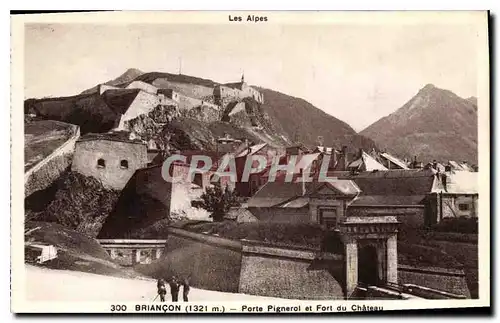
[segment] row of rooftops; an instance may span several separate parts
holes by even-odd
[[[352,207],[361,206],[423,207],[427,196],[434,193],[476,195],[478,191],[478,180],[477,173],[464,171],[458,171],[447,175],[441,174],[447,181],[447,186],[443,185],[441,176],[432,170],[428,169],[420,169],[418,170],[400,170],[353,173],[348,171],[338,172],[329,172],[327,177],[334,177],[332,181],[324,183],[314,180],[310,182],[303,182],[299,180],[294,182],[276,181],[265,184],[248,202],[248,207],[303,207],[302,203],[290,203],[298,199],[309,199],[321,187],[327,184],[338,198],[349,200]]]
[[[458,163],[454,161],[450,161],[445,165],[434,161],[423,166],[417,167],[386,152],[377,153],[373,150],[371,155],[360,149],[357,158],[349,162],[342,170],[360,171],[389,170],[394,170],[394,168],[383,166],[388,162],[396,166],[396,169],[408,170],[411,169],[432,169],[438,172],[461,171],[467,171],[472,172],[476,170],[466,162]],[[318,146],[311,150],[302,145],[296,145],[287,147],[287,154],[281,158],[288,156],[290,148],[299,148],[303,153],[298,155],[297,164],[298,168],[305,169],[322,154],[327,155],[335,154],[341,156],[345,153],[345,149],[340,150],[330,147]],[[80,137],[78,141],[90,141],[101,140],[116,141],[137,144],[148,144],[144,141],[139,139],[132,133],[125,131],[113,131],[106,133],[89,133]],[[248,142],[243,143],[243,139],[236,139],[226,136],[218,139],[218,144],[232,142],[230,143],[240,144],[232,153],[237,157],[242,157],[254,155],[268,145],[266,143],[252,144]],[[184,153],[189,155],[200,154],[209,154],[213,158],[220,158],[226,154],[224,153],[215,152],[211,154],[209,151],[184,151]]]

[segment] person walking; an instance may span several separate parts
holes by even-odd
[[[186,278],[182,281],[183,291],[183,300],[184,302],[188,302],[188,294],[190,289],[189,282],[188,278]]]
[[[174,276],[173,275],[169,283],[172,297],[172,302],[176,302],[178,301],[179,285],[176,277]]]
[[[163,302],[165,302],[165,296],[167,291],[166,290],[166,283],[164,279],[163,278],[159,278],[157,282],[157,291],[160,297],[160,301]]]

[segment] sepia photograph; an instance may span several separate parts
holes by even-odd
[[[12,310],[16,312],[71,312],[254,313],[356,312],[407,309],[490,306],[489,62],[488,11],[409,12],[125,12],[12,15],[12,104],[11,137],[12,149]]]

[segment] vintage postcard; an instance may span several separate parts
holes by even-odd
[[[326,313],[474,307],[490,307],[490,263],[489,64],[488,11],[407,12],[179,12],[167,11],[36,14],[11,16],[12,105],[11,110],[12,171],[11,258],[12,311],[18,313]]]

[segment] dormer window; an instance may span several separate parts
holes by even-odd
[[[128,169],[128,161],[126,160],[121,160],[120,163],[120,168],[123,169]]]
[[[98,159],[97,163],[97,167],[100,168],[105,168],[105,160],[101,158],[102,159]]]

